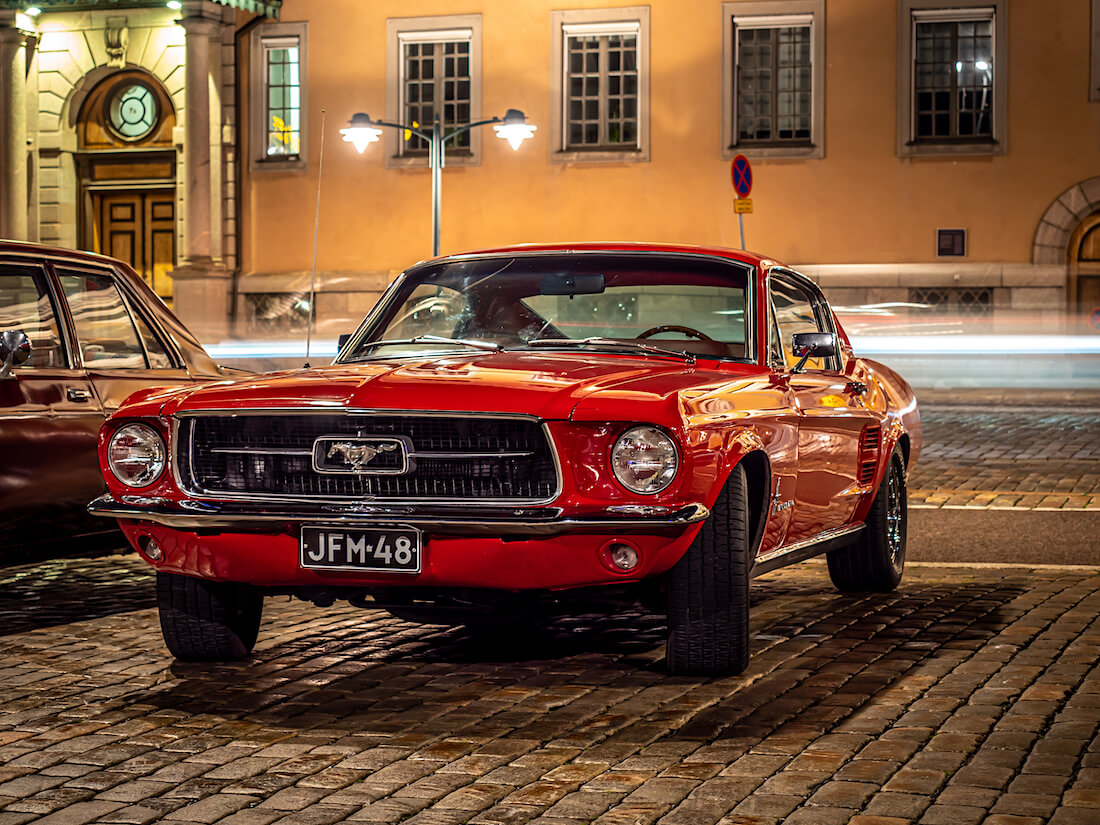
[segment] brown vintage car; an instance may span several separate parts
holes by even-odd
[[[107,257],[37,245],[0,241],[0,560],[10,563],[37,549],[61,553],[76,546],[86,547],[96,540],[123,542],[112,523],[87,515],[86,503],[105,490],[97,459],[97,435],[104,420],[135,390],[241,376],[243,372],[218,366],[207,354],[195,338],[127,264]]]

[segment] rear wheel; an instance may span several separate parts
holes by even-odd
[[[747,483],[744,468],[737,466],[716,502],[711,514],[682,558],[667,574],[668,620],[667,663],[671,673],[689,675],[723,675],[740,673],[747,667],[749,656],[749,557]]]
[[[255,644],[262,614],[263,594],[257,588],[233,582],[215,582],[164,572],[157,572],[157,599],[163,637],[170,652],[178,659],[186,661],[232,661],[247,657]]]
[[[830,576],[835,586],[842,591],[869,591],[886,592],[895,589],[900,582],[904,571],[907,531],[907,498],[905,464],[900,450],[896,446],[866,520],[866,526],[857,543],[847,548],[831,551],[827,555]]]

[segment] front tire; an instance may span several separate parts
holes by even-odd
[[[667,662],[669,671],[674,674],[707,676],[737,674],[747,667],[749,659],[749,538],[746,475],[740,464],[735,468],[717,500],[711,514],[682,558],[667,574],[668,622]]]
[[[216,582],[158,571],[156,586],[161,628],[166,646],[177,659],[185,661],[233,661],[245,658],[251,653],[257,638],[263,607],[263,594],[257,588],[233,582]]]
[[[904,569],[907,533],[907,497],[905,463],[900,451],[896,446],[891,455],[887,469],[868,514],[865,528],[855,545],[827,553],[828,569],[833,583],[840,590],[850,592],[888,592],[894,590],[901,581]]]

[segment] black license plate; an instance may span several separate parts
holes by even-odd
[[[320,526],[302,526],[301,531],[300,554],[300,567],[308,569],[419,573],[421,569],[421,532],[412,528],[394,528],[361,530]]]

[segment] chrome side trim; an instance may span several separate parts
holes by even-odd
[[[818,544],[853,535],[862,531],[865,525],[860,524],[827,531],[809,539],[787,545],[765,554],[757,556],[754,563],[761,564],[786,555],[791,554]]]
[[[277,512],[248,510],[230,503],[213,504],[140,498],[126,503],[106,494],[88,504],[90,514],[111,518],[144,521],[178,529],[236,529],[247,533],[305,522],[354,527],[368,527],[384,525],[407,525],[444,535],[495,537],[502,536],[551,536],[574,533],[626,532],[644,530],[680,529],[708,518],[710,510],[701,504],[689,504],[661,518],[560,518],[560,510],[548,509],[544,519],[531,518],[536,513],[526,512],[510,518],[502,513],[467,518],[451,513],[433,513],[430,508],[421,507],[405,512],[384,506],[355,508],[315,508]]]

